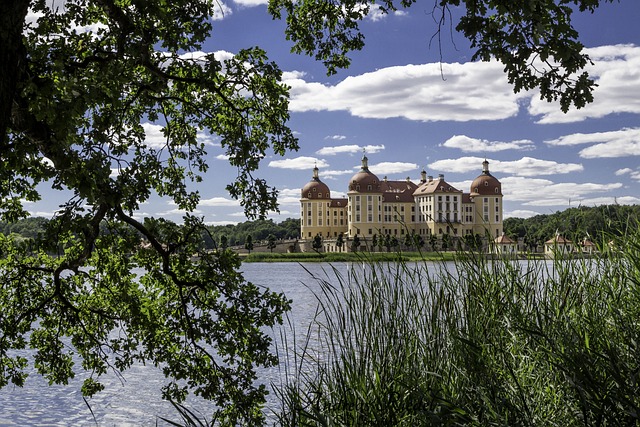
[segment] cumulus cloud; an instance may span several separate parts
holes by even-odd
[[[425,122],[440,121],[500,120],[516,115],[519,108],[518,100],[529,95],[523,94],[516,95],[507,82],[500,63],[493,62],[481,62],[410,65],[388,67],[356,76],[350,76],[334,86],[316,82],[306,82],[302,73],[285,73],[285,83],[291,87],[290,109],[295,112],[314,111],[347,111],[354,116],[366,118],[387,118],[398,117]]]
[[[489,160],[490,171],[513,174],[517,176],[528,177],[558,174],[564,174],[584,171],[583,165],[572,163],[559,163],[554,161],[538,159],[529,157],[522,157],[520,160],[509,161]],[[446,159],[433,162],[428,165],[430,169],[437,171],[459,173],[466,173],[474,171],[480,172],[482,167],[483,158],[475,157],[463,157],[456,159]]]
[[[575,183],[571,182],[557,183],[547,179],[537,178],[527,178],[520,176],[511,176],[500,179],[505,200],[520,202],[524,205],[529,206],[560,206],[569,207],[570,204],[576,206],[586,199],[590,199],[599,193],[605,193],[622,188],[622,183]]]
[[[504,214],[504,218],[529,218],[540,214],[541,213],[535,211],[529,210],[519,209],[515,209],[517,210],[509,211],[505,211]]]
[[[624,168],[616,171],[615,174],[616,176],[620,176],[624,175],[629,174],[634,171],[630,168]]]
[[[327,162],[321,159],[318,159],[314,157],[300,156],[300,157],[278,160],[274,160],[269,162],[268,166],[271,167],[285,169],[291,169],[300,170],[311,169],[316,166],[319,168],[327,167],[329,166]]]
[[[418,165],[414,163],[398,162],[382,162],[374,165],[369,165],[369,169],[375,174],[379,175],[401,173],[418,169]]]
[[[640,90],[640,47],[633,45],[615,45],[584,49],[591,58],[594,63],[585,69],[598,85],[593,91],[594,101],[583,108],[569,110],[566,114],[561,112],[557,102],[548,103],[536,97],[532,97],[528,112],[535,116],[540,116],[539,123],[566,123],[583,121],[590,118],[598,118],[617,113],[629,113],[636,114],[640,113],[640,99],[637,95]]]
[[[346,139],[346,136],[342,135],[329,135],[331,136],[327,136],[323,139],[328,140],[326,139],[335,140],[342,140]]]
[[[369,145],[365,146],[355,145],[340,145],[342,146],[324,147],[315,152],[317,153],[315,154],[322,155],[350,154],[359,153],[364,151],[370,154],[377,153],[385,149],[385,145]]]
[[[231,207],[240,206],[240,201],[233,199],[229,199],[222,197],[213,197],[213,198],[201,200],[198,206],[219,207]]]
[[[470,137],[465,135],[454,135],[442,144],[443,147],[459,149],[464,152],[496,152],[508,150],[531,150],[535,148],[533,141],[527,139],[510,141],[511,142],[492,141]]]
[[[566,135],[556,139],[545,141],[546,144],[554,146],[572,146],[586,144],[594,144],[581,150],[578,154],[584,158],[611,158],[631,156],[636,156],[640,155],[640,128],[625,128],[617,131],[586,133],[578,133]]]
[[[387,18],[389,16],[405,16],[408,14],[404,11],[399,10],[393,11],[385,12],[380,5],[373,3],[369,5],[369,10],[366,18],[374,22],[377,22]]]
[[[321,179],[336,180],[340,177],[342,177],[346,175],[352,175],[355,173],[353,169],[348,169],[346,170],[320,170],[319,174]]]
[[[300,201],[301,193],[301,189],[283,189],[279,190],[278,197],[278,205],[299,205]],[[281,213],[282,215],[282,210]]]
[[[162,148],[167,145],[167,140],[166,136],[162,132],[163,127],[159,125],[147,122],[141,124],[145,133],[145,144],[151,148],[158,149]]]
[[[239,6],[244,7],[254,7],[263,5],[267,5],[268,1],[269,0],[234,0],[234,3]]]

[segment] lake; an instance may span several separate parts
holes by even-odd
[[[0,427],[31,426],[51,427],[64,426],[86,426],[115,427],[168,425],[156,417],[161,416],[178,422],[180,418],[171,405],[160,398],[160,389],[165,380],[160,371],[152,366],[137,365],[124,372],[122,378],[112,372],[101,379],[107,388],[89,400],[90,410],[79,391],[85,375],[78,374],[68,386],[49,385],[42,377],[34,373],[29,376],[24,387],[20,388],[9,385],[0,390]],[[326,270],[330,275],[331,265],[319,263],[248,263],[241,266],[246,279],[258,285],[266,286],[277,292],[283,292],[293,301],[290,319],[295,326],[297,335],[304,334],[315,313],[316,302],[312,292],[318,286],[309,274],[323,275]],[[278,382],[280,374],[279,368],[260,371],[265,383]],[[346,264],[334,264],[336,268],[344,272],[350,267]]]

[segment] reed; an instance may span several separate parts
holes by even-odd
[[[309,349],[308,342],[285,349],[290,355],[284,382],[274,388],[283,405],[277,415],[278,426],[423,426],[442,425],[507,426],[574,426],[639,425],[640,408],[640,232],[636,230],[611,245],[609,236],[602,238],[599,257],[581,259],[531,260],[489,259],[477,252],[460,253],[455,262],[371,262],[359,264],[344,275],[336,269],[330,272],[331,279],[319,277],[318,314],[309,333],[317,334],[317,348]]]

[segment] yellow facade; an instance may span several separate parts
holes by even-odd
[[[445,182],[443,174],[435,179],[423,171],[419,182],[415,183],[408,178],[403,181],[380,180],[368,168],[368,160],[365,155],[362,160],[362,168],[349,181],[347,199],[331,199],[329,188],[319,179],[317,166],[311,181],[303,187],[301,194],[301,240],[311,241],[317,234],[327,240],[334,240],[342,233],[345,241],[357,236],[365,242],[375,235],[392,235],[402,241],[407,233],[415,233],[426,239],[433,235],[441,239],[444,235],[451,237],[462,237],[468,234],[477,234],[494,238],[502,235],[503,221],[502,193],[500,182],[490,174],[487,160],[483,164],[483,172],[473,181],[469,194],[457,189]]]

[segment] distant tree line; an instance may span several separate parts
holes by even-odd
[[[247,237],[251,236],[250,240],[256,243],[261,242],[273,242],[279,240],[295,239],[300,237],[300,220],[290,218],[276,224],[273,220],[262,220],[248,221],[233,225],[209,226],[207,230],[202,236],[204,248],[211,249],[221,245],[225,247],[242,246],[247,242]],[[49,220],[41,217],[31,217],[10,223],[0,221],[0,233],[7,235],[14,234],[26,239],[34,239],[40,234],[45,234]],[[171,240],[171,230],[175,224],[169,220],[146,218],[145,225],[161,233],[167,240]]]
[[[214,242],[219,245],[221,241],[226,241],[226,245],[230,247],[237,246],[244,246],[249,235],[253,243],[273,241],[273,239],[280,240],[297,239],[300,235],[300,223],[299,219],[289,218],[277,224],[272,220],[260,220],[241,222],[243,223],[215,226],[209,226],[208,229]]]
[[[504,222],[504,230],[506,235],[514,239],[521,238],[529,245],[540,245],[558,233],[569,239],[577,241],[586,238],[597,240],[601,235],[614,236],[626,234],[629,227],[637,226],[640,219],[640,205],[620,205],[615,204],[593,207],[580,206],[549,214],[538,215],[528,218],[507,218]],[[264,242],[272,242],[279,240],[298,239],[300,234],[300,219],[289,218],[277,224],[272,220],[258,220],[226,225],[209,226],[206,233],[202,233],[204,248],[244,246],[249,235],[253,243]],[[31,217],[12,223],[0,222],[0,233],[6,235],[15,234],[27,239],[36,237],[45,232],[48,220],[40,217]],[[381,247],[395,246],[393,242],[387,242],[379,238],[375,244]],[[171,221],[146,219],[147,222],[156,222],[155,228],[162,224],[169,225]],[[408,246],[421,246],[430,242],[403,242]]]
[[[582,206],[571,208],[551,214],[539,215],[528,218],[508,218],[504,220],[504,230],[506,235],[513,239],[522,238],[525,244],[531,246],[540,245],[552,238],[558,233],[564,237],[574,241],[580,241],[586,238],[595,242],[603,237],[608,238],[627,234],[629,227],[637,227],[640,220],[640,205],[619,205],[615,204],[592,207]]]

